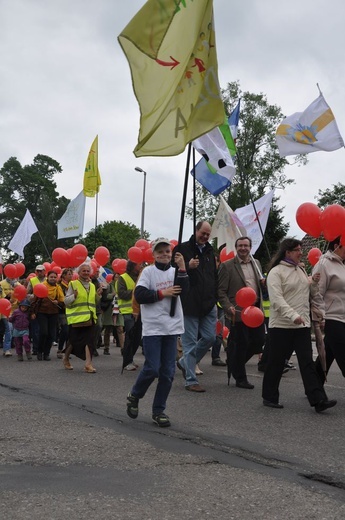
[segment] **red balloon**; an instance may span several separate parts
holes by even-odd
[[[113,280],[113,276],[115,276],[111,273],[108,273],[105,278],[105,279],[107,283],[111,283]]]
[[[148,263],[152,264],[154,261],[153,252],[151,247],[150,247],[144,251],[143,254],[143,260]]]
[[[216,325],[216,334],[217,336],[222,333],[223,327],[223,325],[221,321],[219,320],[217,320]]]
[[[61,248],[57,248],[53,250],[52,255],[53,260],[56,264],[57,265],[61,267],[67,267],[69,263],[69,256],[68,252],[65,249]]]
[[[244,287],[237,291],[237,292],[235,296],[236,303],[241,307],[245,308],[253,305],[257,299],[257,295],[254,289],[250,287]]]
[[[99,267],[100,267],[97,262],[93,259],[92,259],[90,263],[91,271],[92,271],[91,274],[93,274],[97,271],[99,271]]]
[[[5,276],[11,279],[16,278],[17,276],[17,270],[15,265],[13,264],[8,264],[4,266],[4,272]]]
[[[322,254],[321,250],[317,248],[312,248],[308,253],[307,258],[309,262],[312,266],[315,266],[319,260]]]
[[[262,311],[262,310],[257,307],[253,306],[251,306],[244,308],[241,312],[241,316],[242,322],[246,325],[251,328],[255,328],[260,326],[264,321],[264,315]]]
[[[27,293],[26,288],[22,285],[18,285],[14,288],[13,293],[14,298],[18,300],[19,301],[21,301],[26,298]]]
[[[24,264],[20,262],[15,264],[16,270],[16,277],[18,278],[24,275],[26,268]]]
[[[112,268],[114,271],[115,273],[116,271],[116,267],[117,265],[120,260],[121,259],[117,258],[113,260],[112,263]]]
[[[31,273],[27,276],[26,280],[29,281],[30,279],[35,277],[37,275],[35,273]]]
[[[225,247],[221,250],[220,255],[220,261],[223,262],[224,262],[233,258],[234,258],[234,251],[230,251],[228,254],[226,251],[226,247]]]
[[[230,332],[228,327],[224,326],[223,329],[222,335],[223,339],[226,339],[228,337],[229,333]]]
[[[40,284],[36,284],[33,288],[33,293],[39,298],[44,298],[48,296],[48,290],[47,286],[42,283],[38,283]]]
[[[321,231],[321,224],[320,219],[322,212],[320,208],[316,204],[307,202],[300,205],[297,210],[296,215],[296,219],[297,223],[302,230],[308,234],[316,238],[320,237]]]
[[[134,247],[129,248],[127,253],[129,260],[130,260],[135,263],[142,263],[143,261],[143,251],[137,247],[134,246]]]
[[[135,244],[135,246],[143,251],[144,251],[150,247],[150,244],[147,240],[143,239],[139,239]]]
[[[120,274],[120,275],[125,273],[126,271],[127,264],[127,260],[124,259],[120,259],[117,264],[115,271],[116,273]]]
[[[43,265],[45,268],[46,273],[48,273],[51,269],[51,264],[48,262],[44,262]]]
[[[86,259],[88,255],[88,251],[86,247],[82,244],[77,244],[72,247],[70,254],[70,263],[72,263],[72,266],[76,267],[82,264]]]
[[[72,275],[72,280],[77,280],[79,277],[78,273],[76,272],[75,271]]]
[[[323,211],[320,218],[321,228],[324,236],[327,241],[332,241],[340,235],[345,231],[345,209],[341,206],[337,204],[332,204],[334,205],[327,206]]]
[[[51,270],[55,272],[55,273],[59,275],[60,273],[61,275],[62,269],[60,266],[56,265],[53,266],[52,264],[51,269]]]
[[[11,309],[11,304],[9,300],[5,298],[0,298],[0,314],[1,314],[7,317],[10,315]]]
[[[99,265],[102,266],[103,266],[108,263],[110,258],[110,254],[109,250],[105,247],[104,246],[100,246],[95,250],[94,254],[94,258]]]
[[[174,239],[173,239],[169,241],[171,242],[170,243],[172,247],[172,250],[177,244],[178,246],[178,241]]]

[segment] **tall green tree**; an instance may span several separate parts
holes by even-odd
[[[59,245],[57,239],[57,222],[66,210],[69,200],[64,197],[60,197],[53,177],[63,171],[58,162],[45,155],[37,155],[34,159],[32,164],[22,166],[16,157],[12,157],[6,161],[0,171],[0,201],[1,205],[0,216],[0,224],[3,246],[8,262],[14,261],[18,256],[9,250],[7,246],[24,217],[28,208],[35,222],[39,232],[34,234],[31,241],[25,248],[25,264],[28,270],[32,270],[36,264],[49,259],[52,250]]]
[[[116,221],[107,221],[102,224],[97,226],[97,230],[91,229],[81,241],[87,248],[91,257],[97,247],[102,246],[100,245],[107,247],[110,253],[111,261],[117,258],[127,258],[127,252],[130,247],[134,246],[136,242],[140,237],[140,230],[135,225],[128,222]],[[148,239],[148,234],[145,231],[144,238]]]
[[[285,168],[289,163],[285,158],[281,158],[275,141],[275,133],[277,127],[284,117],[280,107],[270,104],[264,94],[256,94],[249,92],[242,92],[238,81],[229,83],[222,93],[226,112],[229,116],[241,98],[240,119],[236,144],[237,151],[236,160],[236,172],[231,187],[223,192],[223,196],[233,210],[244,206],[261,197],[268,190],[274,188],[283,188],[292,183],[293,179],[288,179],[284,172]],[[265,235],[266,242],[269,248],[269,255],[264,244],[260,247],[256,255],[263,263],[267,262],[269,256],[275,251],[277,243],[286,235],[289,225],[285,224],[281,215],[282,209],[276,204],[280,198],[276,197],[272,206]],[[212,223],[220,201],[197,183],[196,194],[196,210],[197,220],[204,219]],[[293,164],[306,164],[305,156],[296,156]],[[192,218],[193,210],[192,202],[188,207],[186,213],[188,217]]]

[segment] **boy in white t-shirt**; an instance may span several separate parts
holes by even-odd
[[[154,380],[158,378],[157,386],[152,407],[152,419],[160,427],[170,426],[169,417],[164,413],[174,377],[177,346],[177,337],[184,332],[182,304],[180,298],[181,293],[189,290],[189,281],[183,257],[179,252],[175,254],[174,261],[178,268],[175,282],[175,270],[171,265],[172,253],[170,241],[164,238],[159,238],[154,241],[152,246],[154,263],[143,270],[134,292],[135,297],[141,308],[141,314],[143,326],[143,348],[145,356],[145,363],[131,391],[127,397],[127,414],[133,419],[138,416],[138,403]],[[171,314],[171,306],[172,298],[176,298],[175,312]]]

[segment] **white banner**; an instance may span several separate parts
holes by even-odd
[[[222,196],[220,196],[220,204],[215,218],[212,227],[210,238],[211,239],[217,238],[218,249],[221,245],[226,244],[226,252],[235,251],[235,243],[236,239],[242,236],[247,236],[247,231],[240,219],[232,209],[231,209]]]
[[[27,210],[23,220],[22,221],[12,239],[8,245],[8,248],[12,251],[18,254],[19,256],[24,258],[24,247],[31,241],[31,237],[38,229],[35,223],[29,210]]]
[[[79,195],[73,200],[69,204],[66,211],[57,224],[58,230],[58,239],[65,238],[75,237],[83,234],[84,219],[85,209],[85,202],[86,198],[82,190]]]
[[[263,239],[272,202],[274,194],[274,189],[267,194],[250,204],[236,210],[235,213],[244,225],[247,231],[247,236],[251,238],[252,244],[251,254],[254,255],[261,243]],[[258,219],[261,225],[259,227]],[[253,205],[255,205],[255,210],[253,206]]]

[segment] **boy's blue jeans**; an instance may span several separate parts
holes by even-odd
[[[161,336],[143,336],[143,347],[145,355],[145,360],[144,365],[131,391],[132,395],[138,398],[142,398],[154,380],[158,377],[158,381],[152,407],[152,413],[155,415],[162,413],[166,407],[166,402],[171,389],[172,383],[174,378],[177,349],[177,335]]]

